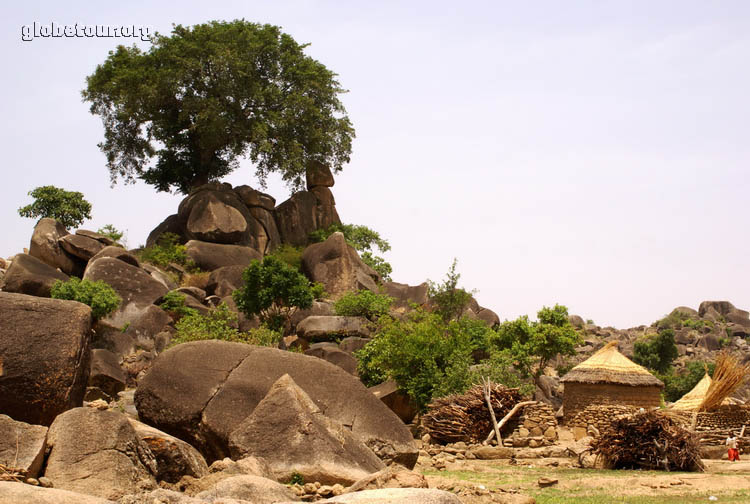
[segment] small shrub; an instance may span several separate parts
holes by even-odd
[[[381,316],[388,315],[390,309],[394,299],[384,294],[378,294],[368,290],[361,290],[358,292],[346,292],[334,305],[334,310],[337,315],[344,316],[359,316],[364,317],[372,321],[378,320]]]
[[[376,271],[380,276],[382,281],[387,282],[391,281],[392,266],[382,257],[373,255],[370,251],[361,253],[361,260]]]
[[[428,279],[428,294],[434,306],[433,311],[440,315],[446,322],[452,319],[456,319],[461,316],[471,300],[473,293],[457,286],[460,274],[456,272],[457,259],[454,259],[444,281],[439,284]]]
[[[179,320],[183,317],[188,315],[197,314],[197,310],[193,308],[186,306],[185,303],[186,298],[185,295],[176,291],[170,291],[162,297],[162,301],[159,305],[159,307],[173,315],[175,319]]]
[[[59,280],[54,284],[51,290],[51,297],[57,299],[74,300],[85,304],[91,307],[92,311],[92,315],[96,320],[104,317],[118,308],[122,300],[111,286],[102,281],[93,282],[89,280],[82,280],[76,277],[72,277],[64,282]]]
[[[180,282],[180,287],[195,287],[204,290],[207,288],[209,281],[210,276],[210,272],[202,272],[204,271],[196,272],[195,271],[184,274]]]
[[[124,236],[124,232],[118,230],[111,224],[106,224],[106,225],[98,229],[97,233],[103,236],[107,237],[119,245],[121,244],[121,240]]]
[[[294,485],[305,485],[304,478],[299,472],[295,471],[293,471],[291,475],[290,481],[289,484]]]
[[[279,329],[288,324],[292,314],[298,309],[306,309],[311,307],[316,294],[321,294],[321,287],[313,287],[307,278],[292,267],[276,258],[271,256],[266,256],[262,262],[255,260],[244,270],[242,277],[244,285],[233,293],[233,298],[239,309],[248,316],[258,315],[261,321],[275,329]]]
[[[175,327],[177,331],[171,341],[170,346],[192,341],[208,340],[213,339],[228,341],[240,341],[240,333],[236,327],[238,318],[237,314],[231,311],[224,302],[204,316],[197,312],[184,316],[176,323]]]
[[[301,271],[303,247],[296,247],[286,244],[282,244],[271,252],[268,256],[273,257],[287,264],[296,270]]]
[[[587,319],[586,322],[587,325],[594,325],[594,323],[593,319]]]
[[[157,266],[166,267],[171,263],[174,263],[183,266],[192,271],[196,269],[195,263],[187,257],[185,246],[179,243],[180,238],[177,234],[171,233],[164,233],[159,238],[156,244],[150,247],[143,249],[140,253],[140,260],[150,263]]]
[[[672,363],[678,356],[678,351],[675,342],[673,329],[666,329],[655,335],[646,336],[635,342],[633,352],[633,361],[643,366],[661,373],[666,373],[669,369]]]
[[[170,344],[172,346],[192,341],[209,340],[213,339],[264,346],[276,346],[281,338],[281,333],[264,326],[246,332],[238,331],[237,326],[238,315],[230,310],[226,304],[222,303],[207,314],[203,315],[194,310],[180,319],[175,326],[177,331]]]

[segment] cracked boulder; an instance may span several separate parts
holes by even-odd
[[[89,407],[72,409],[57,417],[50,427],[48,437],[48,444],[51,448],[44,476],[52,481],[55,488],[67,490],[109,499],[117,499],[125,495],[135,493],[140,489],[156,486],[157,467],[155,457],[147,445],[141,440],[125,415],[111,410],[99,410]]]
[[[300,475],[307,481],[331,485],[338,483],[348,485],[385,467],[382,461],[361,441],[340,423],[328,418],[312,400],[292,379],[289,375],[285,374],[274,383],[265,397],[261,400],[253,411],[230,435],[230,449],[234,459],[250,455],[263,458],[269,465],[277,481],[289,482],[295,473]]]
[[[337,366],[317,358],[271,348],[219,341],[200,341],[178,345],[161,354],[147,373],[139,382],[135,397],[135,403],[142,421],[187,441],[200,450],[209,462],[229,456],[229,436],[253,411],[280,377],[287,373],[326,416],[344,425],[383,460],[397,462],[410,468],[415,465],[418,454],[411,433],[401,421],[356,378]]]
[[[36,424],[49,425],[57,415],[71,408],[81,405],[89,376],[91,309],[86,305],[73,301],[42,298],[12,293],[0,292],[0,397],[0,411],[16,420]]]

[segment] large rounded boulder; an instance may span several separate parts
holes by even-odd
[[[140,381],[135,396],[135,402],[141,419],[147,423],[187,441],[197,447],[210,461],[229,456],[229,438],[231,433],[249,416],[279,378],[287,373],[301,389],[305,391],[324,415],[344,425],[382,459],[397,462],[410,468],[415,465],[418,454],[411,433],[393,412],[364,387],[360,381],[342,369],[321,359],[270,348],[218,341],[200,341],[179,345],[161,354],[147,374]]]
[[[90,350],[91,308],[78,302],[43,298],[11,293],[0,292],[0,378],[0,414],[6,414],[15,420],[35,424],[49,425],[59,414],[82,403],[89,374]]]

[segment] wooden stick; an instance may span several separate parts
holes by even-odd
[[[537,401],[524,401],[516,404],[502,420],[498,423],[497,428],[498,431],[522,408],[528,405],[534,404]],[[495,435],[495,431],[491,431],[484,443],[486,444],[492,440]]]
[[[744,431],[745,432],[746,425],[743,425],[741,432],[739,436],[741,439],[744,435]]]
[[[494,430],[493,432],[497,435],[497,444],[499,445],[501,441],[501,438],[498,425],[494,411],[491,402],[491,382],[488,378],[482,377],[483,388],[485,397],[490,414]]]

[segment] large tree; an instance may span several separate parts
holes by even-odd
[[[106,140],[98,145],[105,152],[113,184],[120,177],[128,183],[140,178],[162,191],[175,189],[186,194],[193,187],[222,177],[236,168],[240,158],[247,156],[256,165],[256,174],[262,186],[270,172],[278,172],[292,189],[302,188],[306,166],[313,160],[327,164],[337,173],[349,159],[354,130],[337,95],[343,92],[334,74],[321,63],[304,54],[305,44],[299,44],[278,27],[238,20],[230,22],[212,22],[191,27],[174,26],[171,36],[156,35],[148,52],[135,47],[118,46],[87,80],[87,87],[81,92],[85,101],[91,102],[91,113],[102,116]]]

